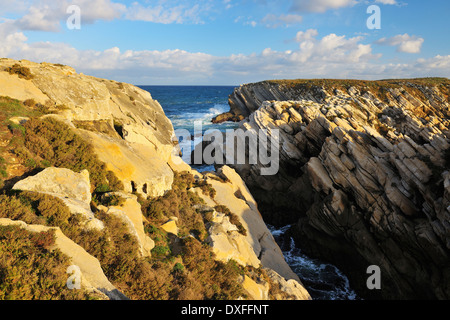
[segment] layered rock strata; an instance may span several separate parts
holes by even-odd
[[[450,299],[450,134],[449,130],[450,120],[449,100],[450,82],[446,79],[418,79],[377,82],[337,81],[314,86],[307,81],[293,81],[265,82],[240,86],[230,97],[231,110],[249,117],[240,123],[241,128],[250,131],[264,129],[270,134],[271,130],[278,129],[280,134],[279,142],[280,170],[275,176],[260,176],[261,164],[235,166],[256,199],[266,220],[279,225],[293,224],[290,233],[305,252],[334,263],[348,274],[353,285],[366,297]],[[366,287],[367,269],[371,264],[381,267],[382,290],[370,290]]]

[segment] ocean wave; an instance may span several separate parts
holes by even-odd
[[[324,263],[316,259],[310,258],[304,254],[295,245],[294,239],[291,237],[288,244],[280,243],[286,261],[293,271],[299,275],[313,299],[324,300],[354,300],[358,298],[355,292],[351,289],[348,278],[335,266],[330,264]],[[267,226],[277,242],[282,242],[281,236],[290,228],[290,224],[279,229],[269,225]]]
[[[193,112],[186,112],[182,114],[178,115],[174,115],[170,118],[175,128],[193,129],[194,125],[194,121],[198,121],[202,123],[202,125],[210,126],[213,125],[211,121],[214,117],[225,112],[229,111],[228,105],[224,104],[215,104],[211,107],[207,108],[198,109]]]

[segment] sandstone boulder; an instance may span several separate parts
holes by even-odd
[[[141,206],[137,200],[137,196],[121,192],[114,192],[102,195],[106,197],[114,195],[120,197],[124,200],[122,204],[118,206],[111,206],[105,209],[107,214],[112,214],[119,217],[126,223],[131,234],[135,236],[138,242],[140,250],[142,257],[151,256],[151,251],[155,245],[154,241],[145,233],[144,228],[144,218],[141,210]]]
[[[50,167],[35,175],[19,181],[13,186],[14,190],[32,191],[52,195],[62,200],[67,206],[72,214],[81,214],[85,219],[85,228],[90,229],[103,229],[104,225],[101,221],[95,218],[93,213],[90,208],[91,196],[90,187],[89,173],[86,169],[80,173],[76,173],[71,170],[63,168],[58,168]]]

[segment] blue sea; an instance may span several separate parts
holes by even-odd
[[[235,87],[229,86],[140,86],[141,88],[150,92],[153,98],[157,100],[163,108],[167,117],[171,120],[175,129],[187,129],[194,135],[194,121],[202,121],[203,132],[210,129],[224,130],[237,128],[237,124],[230,122],[219,124],[212,124],[211,119],[217,115],[229,111],[228,97],[233,91]],[[354,291],[350,288],[348,279],[339,269],[334,266],[306,256],[295,246],[292,239],[289,243],[285,243],[282,236],[289,226],[278,229],[268,226],[283,251],[284,256],[287,262],[300,278],[305,280],[304,284],[313,299],[322,300],[348,300],[359,299]],[[214,170],[214,166],[201,166],[195,168],[200,171]],[[194,141],[200,142],[202,137],[195,137]]]
[[[180,145],[183,149],[192,151],[197,144],[202,141],[202,135],[194,135],[194,121],[201,121],[202,127],[202,134],[207,130],[216,129],[222,131],[229,129],[234,129],[238,127],[237,123],[227,122],[220,124],[212,124],[211,119],[222,113],[229,111],[228,99],[228,95],[232,93],[235,87],[231,86],[140,86],[141,88],[150,92],[153,98],[161,104],[167,117],[171,120],[175,130],[180,129],[187,129],[193,137],[193,141],[180,141]],[[201,172],[214,170],[214,165],[192,165],[192,167]],[[185,152],[182,157],[184,161],[190,163],[190,152]]]
[[[228,95],[232,93],[235,87],[229,86],[141,86],[141,88],[150,92],[153,98],[157,100],[162,106],[166,115],[172,122],[175,129],[187,129],[193,132],[194,121],[202,120],[204,131],[211,129],[225,130],[229,128],[237,128],[236,123],[227,122],[222,124],[212,124],[211,119],[217,115],[229,111],[228,99]]]

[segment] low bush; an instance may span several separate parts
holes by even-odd
[[[47,165],[70,169],[77,172],[87,169],[90,174],[90,178],[93,189],[99,189],[99,192],[116,191],[123,190],[123,184],[112,172],[107,170],[105,164],[98,159],[91,145],[86,142],[66,125],[51,118],[43,119],[31,119],[24,124],[25,131],[24,135],[22,148],[17,148],[15,152],[19,158],[27,157],[23,161],[31,161],[27,159],[39,159],[42,161],[34,161],[38,164],[32,163],[34,168],[44,161]]]
[[[29,224],[41,224],[49,226],[57,226],[62,227],[67,224],[70,216],[70,211],[61,199],[45,194],[33,192],[15,192],[10,195],[4,194],[0,196],[0,217],[7,218],[14,220],[21,220]]]
[[[73,300],[88,299],[91,297],[83,290],[71,290],[67,288],[66,283],[68,277],[66,273],[67,268],[70,264],[70,259],[59,250],[49,250],[54,243],[54,233],[50,231],[37,233],[33,232],[29,232],[17,226],[0,226],[0,300]]]
[[[144,215],[150,223],[159,224],[166,222],[169,217],[174,216],[178,218],[178,224],[181,234],[193,234],[197,236],[202,240],[206,237],[206,230],[204,225],[202,216],[193,207],[198,204],[203,204],[203,200],[189,189],[194,186],[195,180],[192,175],[186,172],[180,173],[174,173],[174,181],[171,190],[167,192],[164,196],[152,199],[145,200],[142,204],[142,210]]]
[[[21,78],[28,80],[30,80],[34,78],[34,77],[28,67],[24,67],[17,63],[12,66],[6,69],[5,71],[9,72],[11,74],[16,74]]]
[[[223,205],[216,205],[214,209],[218,212],[225,214],[228,218],[229,217],[230,222],[235,225],[238,229],[239,233],[240,233],[245,236],[247,235],[247,231],[240,221],[239,217],[235,214],[231,212],[229,208]]]
[[[208,196],[212,198],[214,198],[216,194],[216,190],[209,184],[204,180],[201,180],[194,184],[195,187],[199,187],[202,191],[203,194]]]

